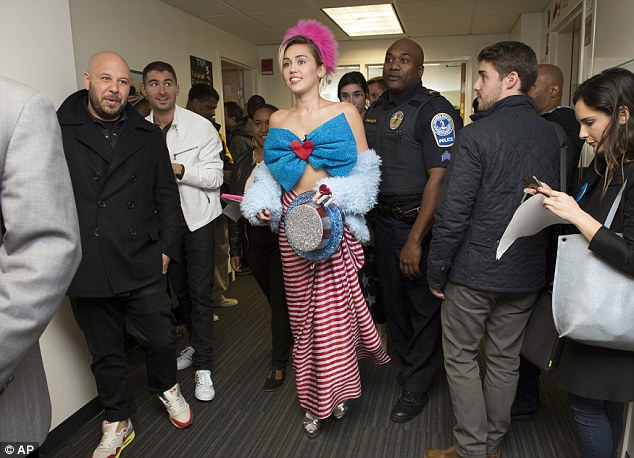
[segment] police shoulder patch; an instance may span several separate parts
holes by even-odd
[[[445,113],[437,113],[432,119],[430,125],[435,141],[439,147],[448,147],[453,146],[455,138],[455,129],[453,120],[449,114]]]

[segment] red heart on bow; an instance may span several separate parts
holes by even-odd
[[[311,154],[314,148],[313,141],[307,140],[302,143],[297,140],[293,140],[290,145],[293,151],[299,158],[306,161]]]

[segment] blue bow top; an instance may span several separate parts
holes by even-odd
[[[300,178],[308,162],[316,169],[324,169],[332,176],[346,176],[357,162],[357,145],[352,131],[344,114],[342,113],[317,127],[302,140],[290,130],[282,128],[271,128],[267,136],[264,147],[264,162],[286,191],[290,190]],[[311,141],[313,145],[312,153],[308,156],[307,161],[297,156],[290,145],[294,141],[301,143]]]

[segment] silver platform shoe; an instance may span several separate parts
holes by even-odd
[[[349,405],[348,400],[345,400],[340,403],[336,405],[334,409],[332,414],[334,418],[338,421],[343,419],[347,414],[349,411]]]
[[[321,431],[321,420],[316,418],[307,411],[303,420],[303,425],[304,431],[306,435],[309,439],[313,439],[317,437]]]

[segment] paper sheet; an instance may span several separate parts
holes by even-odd
[[[500,259],[502,256],[515,241],[521,237],[534,235],[546,227],[556,224],[569,224],[568,222],[558,217],[553,213],[545,208],[542,203],[545,198],[544,194],[536,194],[521,204],[515,212],[501,239],[496,252],[496,259]]]

